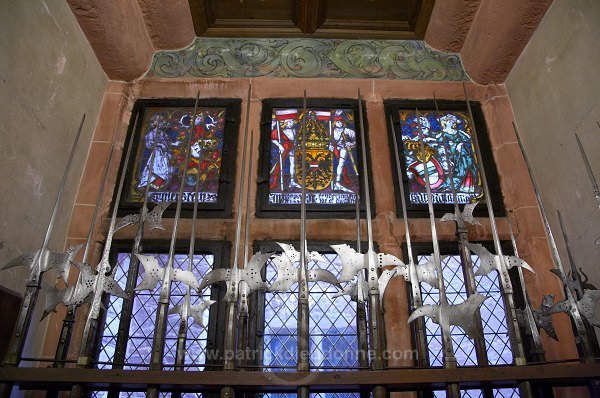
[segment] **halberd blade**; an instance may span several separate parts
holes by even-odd
[[[550,337],[557,341],[559,341],[555,328],[554,328],[551,315],[549,311],[553,307],[554,301],[554,295],[550,294],[551,295],[544,295],[539,309],[533,309],[532,312],[536,326],[540,329],[545,330],[546,334]]]
[[[45,293],[45,307],[42,315],[40,321],[46,318],[51,312],[56,312],[56,308],[58,304],[62,302],[61,294],[62,290],[59,290],[55,285],[46,283],[47,282],[43,281],[42,286]]]
[[[469,338],[473,339],[479,336],[478,328],[474,316],[479,307],[488,297],[475,293],[462,303],[455,305],[425,305],[418,308],[409,316],[408,323],[409,323],[422,316],[428,316],[434,323],[439,324],[443,329],[452,325],[459,326]],[[446,318],[448,325],[445,325],[444,318]]]
[[[185,284],[191,288],[197,290],[201,287],[195,275],[191,271],[179,269],[173,269],[173,276],[172,280],[175,281],[181,282]]]
[[[246,282],[250,291],[261,290],[265,290],[268,288],[268,284],[262,280],[261,272],[262,268],[266,262],[274,253],[264,253],[258,252],[253,255],[248,262],[245,268],[241,271],[241,275],[240,279]]]
[[[64,291],[62,303],[66,306],[72,305],[79,306],[84,303],[87,297],[89,297],[94,288],[95,276],[90,266],[86,263],[76,263],[80,273],[75,285],[67,287]]]
[[[291,286],[298,281],[298,269],[294,267],[288,256],[284,253],[281,255],[273,256],[271,260],[275,266],[277,270],[277,276],[275,281],[269,286],[268,291],[271,292],[283,292],[288,291]]]
[[[346,285],[342,290],[340,290],[331,296],[334,298],[340,297],[344,295],[348,295],[350,297],[351,301],[358,302],[358,285],[355,281],[355,283],[351,283]],[[368,297],[368,288],[366,283],[362,283],[363,293],[363,297]]]
[[[206,287],[218,282],[224,281],[228,281],[230,278],[231,270],[227,268],[217,268],[209,271],[203,279],[199,286],[197,290],[200,291],[204,290]]]
[[[141,282],[138,286],[133,289],[137,291],[142,290],[152,290],[162,278],[164,274],[164,268],[159,267],[158,260],[153,256],[138,254],[136,252],[135,256],[136,255],[144,269],[144,276]]]
[[[508,269],[510,269],[514,267],[520,267],[526,269],[531,272],[535,274],[535,271],[531,268],[532,267],[523,260],[515,256],[507,255],[505,255],[506,263]]]
[[[379,277],[378,281],[379,291],[380,304],[383,305],[383,302],[385,291],[389,282],[397,273],[397,268],[394,268],[390,270],[384,270]]]
[[[476,292],[463,302],[457,305],[449,305],[449,321],[450,325],[456,325],[462,328],[470,339],[474,339],[480,335],[477,323],[475,321],[475,314],[480,306],[489,296],[484,296]]]
[[[205,327],[203,319],[203,314],[206,309],[216,302],[215,300],[202,300],[199,304],[191,306],[190,305],[189,314],[193,319],[195,323],[204,328]]]
[[[325,282],[333,285],[339,288],[342,288],[338,281],[336,277],[330,271],[323,269],[311,269],[308,273],[308,281],[313,282]]]
[[[341,282],[346,282],[351,281],[360,270],[365,268],[365,255],[357,252],[347,244],[342,244],[338,245],[329,245],[339,256],[342,264],[342,268],[339,280]]]
[[[34,260],[38,251],[24,254],[21,255],[2,266],[1,270],[22,266],[26,266],[30,269],[32,269]]]
[[[437,275],[436,267],[433,258],[430,258],[427,262],[423,264],[418,264],[414,266],[417,272],[417,276],[419,280],[418,282],[425,282],[434,288],[439,289],[439,281]]]
[[[130,214],[124,217],[115,225],[114,230],[115,233],[119,230],[126,227],[130,225],[134,225],[138,223],[139,223],[141,216],[138,212],[137,214]]]
[[[585,290],[582,298],[577,302],[577,306],[580,312],[587,320],[590,324],[596,327],[600,327],[600,321],[595,315],[595,309],[598,304],[600,300],[600,290]]]
[[[171,204],[171,202],[159,202],[153,209],[153,210],[147,213],[145,218],[145,222],[150,229],[157,229],[164,230],[165,228],[162,217],[164,212]]]
[[[388,254],[382,253],[377,253],[378,267],[381,268],[385,266],[391,266],[389,265],[400,266],[404,266],[405,268],[405,264],[399,259],[396,256]]]

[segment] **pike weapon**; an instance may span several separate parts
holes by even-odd
[[[544,314],[538,311],[537,314],[531,309],[531,302],[526,288],[525,279],[521,267],[517,267],[517,271],[521,288],[521,292],[523,296],[524,306],[523,310],[516,309],[518,317],[519,323],[526,329],[526,333],[531,336],[534,344],[534,352],[536,361],[541,362],[545,362],[545,352],[541,340],[539,332],[539,328],[543,328],[550,337],[554,328],[552,324],[552,320],[549,314]],[[519,256],[515,238],[512,226],[511,217],[507,217],[509,232],[514,253],[517,258]],[[554,336],[556,335],[554,331]]]
[[[473,211],[478,202],[468,204],[464,206],[463,212],[460,211],[454,179],[454,165],[451,161],[450,156],[450,149],[442,128],[441,136],[445,153],[450,182],[454,213],[447,213],[441,218],[441,222],[454,220],[460,255],[465,275],[465,283],[468,296],[478,294],[470,251],[467,245],[469,243],[468,232],[465,222],[475,225],[481,225],[473,216]],[[477,331],[474,341],[477,361],[480,366],[488,366],[487,350],[483,334],[483,327],[480,310],[476,309],[474,316],[475,317],[474,324]],[[434,92],[434,101],[436,109],[436,117],[441,128],[439,106]]]
[[[150,156],[148,162],[148,174],[146,186],[144,192],[143,202],[139,213],[134,214],[130,214],[122,218],[115,226],[115,232],[128,226],[137,224],[137,228],[129,261],[129,265],[128,274],[125,286],[125,291],[130,292],[135,288],[139,271],[140,259],[136,256],[143,251],[142,244],[144,233],[144,227],[147,223],[150,229],[165,229],[162,220],[162,215],[171,202],[164,202],[156,204],[152,211],[148,212],[148,203],[150,191],[152,175],[154,171],[154,163],[158,141],[158,133],[162,119],[162,116],[157,123],[156,132],[152,146]],[[120,322],[118,327],[117,340],[115,346],[114,363],[113,368],[122,368],[125,361],[125,357],[130,329],[130,322]],[[122,309],[123,313],[131,313],[133,309],[134,300],[127,300],[122,303]],[[194,112],[194,121],[198,100],[197,96]],[[140,159],[141,164],[144,159]]]
[[[575,134],[576,139],[584,164],[594,192],[595,197],[600,209],[600,190],[594,174],[585,151],[579,137]],[[600,128],[600,123],[599,126]]]
[[[341,290],[336,293],[331,297],[336,298],[344,295],[348,295],[351,301],[357,302],[357,314],[356,318],[357,322],[358,355],[358,360],[360,368],[369,368],[367,320],[366,306],[366,299],[368,296],[368,288],[364,279],[364,272],[359,272],[355,283],[349,283]],[[355,204],[357,236],[356,251],[357,255],[361,253],[360,209],[360,201],[357,193]]]
[[[22,353],[33,313],[41,287],[42,274],[49,269],[57,269],[57,278],[62,278],[67,281],[71,262],[83,245],[76,247],[72,247],[65,253],[52,252],[48,248],[51,235],[55,222],[59,206],[78,142],[81,135],[85,117],[85,113],[81,121],[60,183],[58,192],[41,248],[36,251],[22,255],[6,264],[0,269],[6,269],[18,266],[27,266],[30,270],[30,274],[26,283],[26,289],[10,344],[8,348],[3,366],[8,367],[15,367],[19,365]],[[0,397],[8,397],[12,389],[12,383],[1,383],[0,388]]]
[[[541,194],[528,157],[526,153],[516,124],[513,121],[513,126],[517,140],[526,164],[533,187],[549,244],[555,268],[554,273],[559,276],[564,286],[565,299],[561,309],[570,315],[573,321],[578,338],[575,343],[579,346],[582,357],[581,360],[585,363],[594,363],[593,341],[593,337],[589,335],[585,326],[583,318],[577,305],[577,301],[568,282],[567,275],[561,259],[558,250],[544,205],[541,199]],[[550,298],[545,296],[545,300]]]
[[[136,254],[145,270],[144,278],[139,286],[134,290],[153,289],[159,280],[161,285],[152,344],[152,351],[150,359],[150,370],[161,370],[164,353],[164,342],[167,326],[168,310],[171,291],[171,282],[180,281],[190,287],[197,289],[199,284],[194,274],[189,270],[174,269],[175,245],[177,232],[183,200],[183,196],[191,148],[191,143],[193,135],[193,122],[191,122],[186,142],[183,172],[181,177],[179,189],[168,258],[165,267],[161,268],[156,257],[146,255]],[[158,398],[158,388],[154,386],[149,386],[146,393],[147,397]]]
[[[80,291],[84,289],[81,280],[81,271],[75,284],[59,291],[55,286],[50,285],[46,291],[46,307],[44,311],[43,317],[47,316],[50,312],[55,312],[58,303],[62,303],[68,308],[62,326],[59,341],[55,354],[55,360],[53,367],[60,368],[64,368],[72,335],[72,330],[75,319],[74,315],[78,305],[86,299],[79,301],[76,296],[81,296],[86,293]],[[99,211],[114,150],[114,146],[112,146],[104,169],[101,186],[98,194],[92,219],[90,226],[83,256],[80,268],[85,266],[89,267],[88,263],[88,259],[91,249],[92,239],[95,228],[97,216]],[[50,392],[51,396],[56,396],[56,391]],[[91,291],[86,294],[88,298]]]
[[[298,362],[297,367],[298,371],[310,371],[309,330],[309,301],[308,278],[308,270],[306,232],[306,142],[307,135],[306,133],[307,123],[307,104],[306,91],[304,91],[303,100],[302,146],[301,167],[302,184],[301,189],[301,198],[300,247],[298,281],[299,294],[297,316],[297,328],[298,332],[297,351]],[[309,387],[299,387],[297,393],[298,398],[309,398]]]
[[[406,200],[402,179],[403,175],[401,171],[399,153],[400,148],[397,141],[395,128],[391,114],[390,116],[390,123],[394,148],[395,161],[402,207],[403,220],[405,229],[405,237],[409,263],[408,264],[408,280],[410,281],[411,297],[411,312],[423,305],[420,287],[420,282],[423,281],[436,288],[439,289],[439,285],[434,263],[430,262],[426,265],[419,266],[415,263],[408,219]],[[417,347],[420,361],[428,362],[428,347],[425,330],[425,322],[421,319],[417,319],[415,323],[416,330],[415,335],[417,338]],[[419,275],[419,270],[422,270],[422,275]]]
[[[284,167],[282,153],[281,151],[277,151],[279,152],[279,156],[280,172],[279,171],[280,187],[281,191],[283,192],[284,181],[283,180],[283,173]],[[282,147],[281,141],[280,121],[276,118],[277,138],[278,142]]]
[[[188,326],[188,319],[190,315],[195,323],[204,328],[203,314],[206,309],[217,301],[211,300],[205,300],[201,299],[199,304],[191,305],[191,298],[190,287],[186,286],[186,294],[182,303],[176,305],[168,311],[168,315],[178,314],[180,318],[176,351],[175,366],[175,370],[184,370],[183,366],[185,361],[186,345]],[[192,270],[194,265],[194,261],[196,229],[199,193],[200,174],[198,174],[196,180],[194,190],[194,200],[192,221],[190,239],[188,257],[188,270]],[[202,161],[203,143],[199,150],[200,155],[199,164]],[[197,108],[196,107],[192,121],[196,119]],[[202,296],[201,290],[198,294]]]
[[[524,261],[514,256],[507,256],[503,255],[498,232],[483,160],[479,144],[471,106],[467,96],[466,86],[463,84],[464,95],[468,110],[469,118],[473,126],[473,132],[472,137],[475,149],[475,153],[480,165],[480,175],[484,191],[484,195],[487,207],[493,237],[496,256],[493,255],[481,245],[468,243],[467,247],[480,256],[480,265],[475,275],[484,275],[488,273],[493,269],[497,270],[499,274],[499,278],[502,288],[504,304],[506,314],[509,338],[511,342],[512,349],[515,365],[520,366],[526,365],[526,359],[524,349],[523,341],[517,318],[516,307],[514,301],[512,282],[509,275],[508,270],[514,266],[527,268],[528,270],[533,271]],[[519,390],[523,396],[531,396],[531,384],[527,381],[519,383]]]
[[[129,298],[116,282],[113,278],[114,271],[109,263],[109,257],[115,228],[118,209],[126,174],[125,170],[122,170],[116,195],[109,229],[104,247],[102,256],[99,263],[96,268],[97,272],[95,276],[90,266],[83,264],[80,269],[80,278],[82,286],[86,285],[92,287],[90,305],[83,332],[77,365],[79,367],[86,367],[91,365],[92,358],[91,357],[95,340],[95,334],[98,327],[98,321],[101,304],[102,296],[104,292],[110,293],[123,298]],[[78,384],[74,384],[71,390],[71,398],[80,397],[83,392],[83,387]],[[130,139],[123,164],[128,164],[132,149],[134,139]],[[134,132],[138,122],[137,117],[133,129]],[[83,301],[89,295],[82,292],[85,296],[80,300]]]
[[[249,344],[249,325],[248,323],[249,309],[248,299],[249,291],[247,282],[241,283],[238,285],[239,293],[239,323],[238,346],[241,352],[245,354],[247,351]],[[248,266],[249,234],[249,226],[248,217],[250,206],[250,194],[252,178],[250,173],[248,173],[246,199],[246,211],[244,215],[244,241],[243,264],[245,270]],[[248,166],[250,171],[253,163],[253,132],[252,130],[250,140],[250,152]],[[243,357],[238,364],[242,367],[245,367],[247,358]],[[280,171],[280,175],[283,176],[283,170],[281,167]]]
[[[448,302],[445,289],[438,238],[437,234],[428,166],[420,116],[417,108],[416,115],[419,127],[419,139],[425,180],[433,247],[433,261],[435,265],[438,279],[440,305],[424,305],[416,309],[408,319],[409,323],[418,317],[429,316],[432,321],[439,324],[441,329],[445,368],[456,368],[457,364],[453,348],[450,326],[452,321],[462,327],[471,339],[475,331],[473,314],[486,297],[479,295],[473,295],[461,304],[452,306]],[[446,393],[451,398],[456,398],[460,397],[459,385],[455,383],[446,384]]]

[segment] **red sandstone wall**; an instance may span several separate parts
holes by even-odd
[[[302,97],[304,89],[309,97],[355,98],[358,87],[366,100],[372,159],[372,172],[376,209],[373,222],[375,240],[384,252],[400,256],[404,237],[403,221],[396,217],[392,175],[393,159],[388,149],[383,101],[387,99],[432,99],[434,91],[439,100],[463,100],[463,83],[337,79],[234,79],[178,80],[143,79],[131,84],[113,82],[108,85],[84,177],[87,185],[78,198],[78,202],[93,204],[98,190],[102,165],[107,156],[108,142],[114,142],[119,149],[113,158],[108,186],[115,187],[122,148],[133,103],[140,98],[194,98],[199,89],[201,98],[241,98],[245,103],[249,82],[253,85],[249,123],[249,130],[254,132],[253,165],[249,171],[252,178],[256,179],[260,125],[261,98],[286,97]],[[513,115],[504,86],[480,86],[467,83],[470,99],[481,102],[486,120],[507,211],[514,211],[516,218],[516,239],[521,256],[536,270],[537,276],[527,275],[527,282],[533,303],[538,306],[542,295],[552,293],[561,297],[557,279],[547,271],[552,264],[528,174],[511,125]],[[405,284],[398,280],[392,283],[386,292],[385,315],[388,349],[411,350],[411,335],[406,323],[408,317]],[[277,220],[275,236],[273,219],[254,219],[255,201],[250,199],[250,239],[299,239],[300,229],[298,220]],[[309,240],[354,240],[354,220],[308,220],[307,232]],[[578,357],[567,316],[556,316],[555,320],[557,331],[561,339],[560,345],[543,335],[548,360]],[[221,239],[235,241],[235,218],[201,220],[202,226],[196,229],[197,239]],[[79,242],[85,238],[92,212],[76,208],[72,219],[69,237],[72,242]],[[429,219],[415,219],[410,221],[411,234],[415,241],[430,241]],[[113,189],[107,188],[103,205],[104,221],[97,231],[96,239],[101,242],[108,226],[107,222],[109,203],[113,195]],[[471,241],[492,239],[489,223],[481,219],[483,226],[469,231]],[[440,240],[451,241],[455,240],[454,227],[451,223],[437,224]],[[152,231],[152,239],[171,239],[172,222],[166,221],[166,231]],[[181,220],[177,237],[188,238],[190,231],[190,220]],[[500,218],[498,225],[502,239],[509,239],[507,221]],[[47,339],[48,354],[56,344],[57,334],[48,334]],[[132,238],[132,230],[123,230],[114,239]],[[241,121],[245,119],[246,104],[242,103]],[[406,362],[390,362],[391,366],[411,365]],[[83,311],[79,311],[78,326],[81,330]],[[250,194],[254,197],[257,187],[253,184]],[[62,320],[62,314],[51,319],[55,322]],[[241,151],[238,151],[238,165],[241,161]],[[363,221],[363,235],[367,227]],[[237,180],[236,189],[241,186]],[[76,330],[74,336],[81,335]]]

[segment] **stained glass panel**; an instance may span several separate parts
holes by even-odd
[[[349,109],[311,108],[307,111],[306,124],[306,186],[307,190],[306,203],[324,205],[350,204],[355,203],[359,188],[358,164],[356,132],[354,111]],[[302,171],[302,136],[305,116],[302,109],[294,108],[274,108],[271,120],[269,183],[268,204],[299,205],[301,200]]]
[[[425,146],[425,162],[429,175],[433,198],[433,202],[439,204],[453,204],[450,174],[449,170],[453,171],[453,181],[457,194],[458,202],[463,204],[470,203],[483,195],[483,191],[479,171],[479,165],[472,140],[473,129],[466,112],[462,111],[443,111],[439,113],[429,110],[419,111],[419,118],[417,119],[415,110],[399,110],[402,148],[401,152],[404,156],[408,180],[409,200],[411,204],[427,204],[427,198],[425,184],[425,171],[423,163],[419,138],[419,121],[422,129]]]
[[[199,179],[199,203],[216,203],[218,199],[219,183],[224,142],[226,107],[200,107],[194,117],[194,107],[146,107],[141,123],[141,132],[138,146],[136,150],[133,174],[124,199],[128,202],[142,202],[147,184],[150,183],[149,200],[153,202],[176,202],[180,185],[184,184],[184,202],[188,203],[193,202],[196,180]],[[190,149],[190,157],[188,163],[184,165],[187,142],[190,126],[193,134]],[[188,169],[185,181],[180,181],[184,169]],[[153,151],[154,158],[150,159]]]

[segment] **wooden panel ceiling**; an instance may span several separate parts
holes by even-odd
[[[388,39],[423,39],[435,1],[436,0],[258,0],[189,0],[196,36],[227,37],[308,37],[365,39],[369,38]]]

